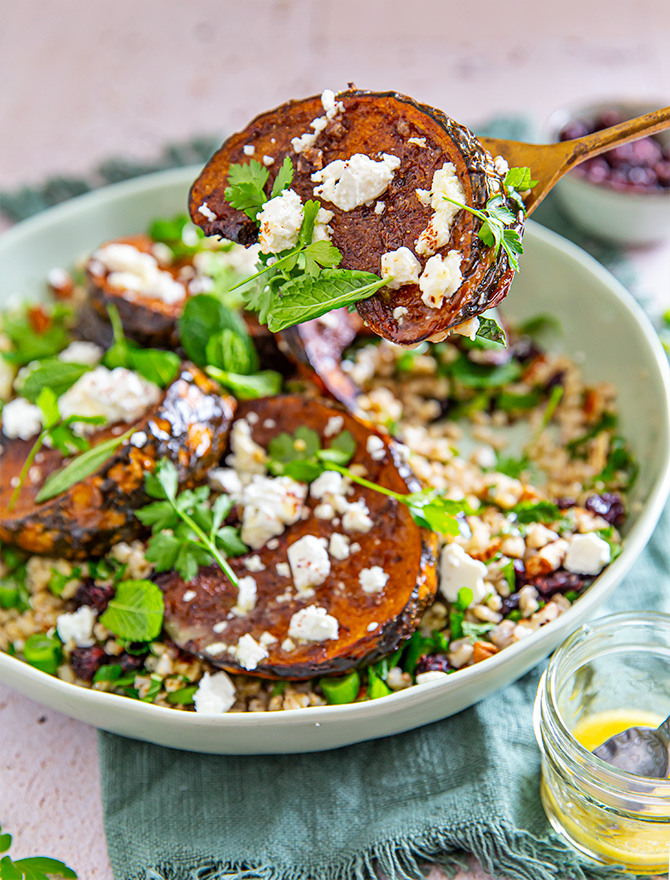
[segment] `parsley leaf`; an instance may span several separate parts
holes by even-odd
[[[351,270],[323,269],[316,277],[304,275],[292,279],[282,286],[281,294],[275,298],[268,312],[268,326],[271,332],[277,332],[290,326],[317,318],[334,309],[349,305],[370,297],[387,282],[372,273]]]
[[[248,164],[234,164],[229,167],[228,184],[224,194],[225,199],[234,209],[239,210],[246,214],[251,220],[256,221],[258,215],[267,199],[264,189],[269,176],[269,170],[256,160],[252,159]]]
[[[286,156],[283,161],[273,185],[271,193],[271,198],[274,198],[282,193],[285,189],[289,187],[293,179],[293,165],[289,156]]]
[[[560,518],[560,511],[558,507],[555,503],[546,500],[542,500],[537,502],[522,501],[507,511],[516,515],[518,524],[526,524],[538,522],[545,524],[552,523]]]
[[[162,591],[156,584],[148,580],[126,580],[118,584],[115,595],[110,601],[105,612],[100,616],[100,622],[116,636],[131,641],[149,641],[156,638],[161,631],[164,611],[164,603]]]
[[[492,623],[476,623],[466,620],[462,620],[462,636],[471,638],[473,640],[479,639],[483,635],[489,632],[495,628],[496,624]]]

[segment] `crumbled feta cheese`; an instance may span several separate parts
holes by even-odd
[[[460,268],[461,260],[461,254],[454,250],[450,250],[444,259],[439,253],[431,257],[427,262],[418,282],[422,292],[421,299],[430,308],[440,308],[445,298],[450,298],[459,288],[463,280]]]
[[[323,540],[313,535],[305,535],[290,546],[287,551],[288,560],[290,565],[295,586],[299,593],[323,583],[330,573],[331,563]]]
[[[381,258],[381,278],[390,279],[387,283],[388,288],[394,290],[408,284],[418,284],[421,271],[421,265],[419,261],[409,248],[403,246],[395,250],[383,254]]]
[[[377,201],[374,208],[374,213],[377,215],[382,215],[385,210],[386,206],[385,202],[381,201]]]
[[[5,404],[2,410],[2,430],[5,436],[10,439],[18,438],[24,440],[29,440],[42,430],[42,412],[39,407],[29,402],[24,398],[18,397]]]
[[[456,216],[461,209],[457,206],[445,200],[445,196],[465,205],[465,194],[453,163],[448,162],[434,172],[430,193],[424,190],[417,190],[417,196],[423,204],[429,203],[434,212],[427,226],[416,241],[416,254],[430,256],[449,242],[451,227]]]
[[[214,468],[208,472],[207,478],[209,486],[216,491],[227,494],[234,498],[238,496],[242,493],[243,487],[242,481],[236,471],[231,468]]]
[[[494,165],[499,175],[504,178],[509,170],[509,165],[506,159],[501,155],[499,155],[494,158]]]
[[[269,656],[265,646],[256,641],[248,632],[241,637],[232,652],[240,665],[247,670],[251,671],[257,668],[258,664]]]
[[[310,484],[310,493],[313,498],[317,500],[325,499],[329,496],[345,494],[345,482],[342,474],[334,471],[326,471]]]
[[[235,704],[235,687],[232,681],[225,672],[218,672],[213,675],[205,672],[194,695],[195,711],[200,714],[224,714]]]
[[[85,416],[102,416],[110,424],[121,422],[132,423],[141,417],[147,410],[161,399],[163,392],[158,386],[132,371],[122,367],[110,370],[103,366],[98,366],[78,379],[76,383],[59,398],[59,408],[62,419],[73,415]],[[96,425],[81,424],[81,432],[98,430]]]
[[[368,437],[366,447],[368,453],[374,461],[380,461],[384,459],[386,454],[386,447],[383,440],[379,436],[370,434]]]
[[[379,197],[388,187],[393,178],[395,170],[400,166],[400,158],[384,153],[381,161],[375,161],[365,154],[356,153],[347,160],[335,160],[310,176],[312,181],[318,184],[314,189],[314,195],[334,204],[343,211],[349,211]]]
[[[110,286],[116,289],[126,289],[159,299],[168,304],[177,304],[186,298],[186,288],[168,272],[159,268],[157,260],[152,254],[141,251],[131,244],[112,242],[95,251],[91,258],[102,264],[108,273],[107,281]]]
[[[331,504],[327,503],[323,503],[316,506],[314,510],[314,513],[317,518],[330,521],[335,518],[335,511]]]
[[[269,632],[265,630],[261,635],[259,642],[262,646],[267,647],[273,644],[277,644],[278,639]]]
[[[96,611],[89,606],[83,605],[74,612],[61,614],[57,618],[56,627],[59,638],[66,644],[72,640],[77,647],[89,647],[94,644],[93,629],[96,619]]]
[[[229,646],[223,642],[215,642],[208,645],[204,648],[205,653],[206,653],[210,656],[215,657],[227,652],[229,650]]]
[[[183,595],[182,600],[187,603],[192,601],[196,597],[197,593],[195,591],[191,590],[187,590]]]
[[[531,549],[540,549],[550,543],[556,541],[559,537],[557,533],[540,523],[530,523],[526,530],[526,544]]]
[[[377,629],[379,625],[377,622],[374,621],[369,624],[368,623],[367,630],[369,632],[373,632]]]
[[[291,573],[290,565],[286,562],[280,562],[276,564],[276,569],[277,573],[280,577],[284,577],[288,578]]]
[[[241,537],[244,542],[253,549],[260,549],[271,539],[283,533],[286,525],[292,525],[301,518],[308,487],[287,477],[279,477],[275,478],[258,475],[254,475],[251,482],[244,487],[240,500],[243,507]]]
[[[259,555],[255,554],[244,560],[244,564],[248,571],[255,572],[260,572],[265,570],[265,566],[261,559]]]
[[[257,586],[253,577],[246,576],[238,580],[238,591],[237,600],[235,606],[231,609],[231,613],[238,617],[243,617],[249,614],[255,608],[257,596]]]
[[[325,240],[329,241],[332,236],[332,229],[329,224],[335,215],[330,211],[324,208],[320,208],[317,214],[314,227],[312,239],[313,242]]]
[[[83,341],[72,341],[69,346],[58,354],[58,359],[65,362],[74,363],[91,366],[97,365],[102,359],[104,352],[102,348],[95,343]]]
[[[399,306],[393,309],[392,316],[400,326],[408,312],[407,307]]]
[[[196,271],[201,275],[214,275],[220,269],[230,269],[239,274],[245,276],[255,274],[260,248],[257,244],[247,247],[222,240],[226,247],[216,252],[205,250],[194,255],[193,262]]]
[[[448,677],[448,673],[437,670],[430,670],[416,675],[415,680],[417,685],[422,685],[445,679]]]
[[[264,449],[252,439],[250,423],[245,419],[237,419],[233,424],[230,441],[232,452],[226,459],[226,463],[237,472],[243,482],[248,482],[252,476],[264,474],[266,469],[267,455]]]
[[[481,603],[487,593],[488,589],[483,581],[487,571],[487,567],[484,563],[470,557],[459,544],[451,543],[444,547],[441,554],[440,577],[440,591],[447,600],[452,603],[457,602],[460,588],[469,588],[473,594],[473,600],[470,607]]]
[[[257,218],[260,223],[259,236],[260,249],[262,253],[267,254],[277,253],[295,246],[297,242],[303,218],[303,206],[299,195],[293,189],[286,189],[279,195],[266,202]]]
[[[480,324],[479,318],[473,317],[451,328],[451,332],[468,338],[474,341],[478,331]]]
[[[338,560],[344,560],[349,558],[351,550],[349,537],[340,533],[335,532],[331,534],[329,542],[329,552],[332,557]]]
[[[343,416],[333,416],[329,418],[324,430],[324,437],[329,438],[341,432],[344,423]]]
[[[291,638],[287,638],[282,642],[281,647],[282,651],[289,653],[295,650],[296,645]]]
[[[209,207],[205,200],[198,208],[198,212],[204,216],[206,220],[212,221],[216,220],[217,216]]]
[[[425,148],[427,144],[426,143],[426,137],[409,137],[407,143],[416,145],[420,147]]]
[[[369,517],[369,510],[364,500],[349,503],[347,508],[342,517],[342,526],[347,531],[355,531],[365,533],[371,530],[374,524],[373,520]]]
[[[568,549],[563,564],[565,569],[572,572],[585,575],[597,575],[605,565],[609,563],[611,558],[611,551],[609,543],[594,533],[574,534],[568,540]]]
[[[301,609],[292,616],[289,627],[288,634],[290,638],[302,641],[311,641],[318,642],[337,639],[339,634],[339,624],[337,618],[328,614],[326,609],[314,605]]]
[[[224,620],[225,621],[220,621],[214,624],[212,628],[215,633],[219,634],[223,632],[227,629],[228,625],[228,621]]]
[[[330,89],[326,89],[322,92],[321,99],[322,105],[325,112],[328,113],[333,111],[336,109],[335,92]]]
[[[244,145],[243,146],[243,151],[244,155],[249,156],[253,156],[255,153],[255,146],[250,144],[246,144]]]
[[[384,588],[390,576],[385,572],[383,568],[379,566],[373,566],[369,568],[363,568],[359,574],[359,583],[364,592],[370,594],[379,592]]]
[[[263,163],[266,167],[268,167],[274,164],[274,157],[268,155],[264,155],[262,159]]]

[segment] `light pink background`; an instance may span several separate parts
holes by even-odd
[[[399,90],[436,105],[464,123],[475,123],[493,114],[527,113],[540,128],[554,108],[577,100],[613,96],[648,97],[670,105],[670,5],[664,0],[636,0],[625,5],[614,0],[523,0],[464,2],[445,0],[190,0],[0,0],[0,190],[38,181],[53,173],[80,175],[108,156],[155,157],[165,143],[198,134],[222,134],[247,123],[252,116],[287,99],[355,82],[359,87]],[[39,707],[0,684],[0,823],[15,835],[15,857],[40,853],[60,858],[72,865],[84,880],[112,880],[102,831],[95,730]],[[636,292],[666,308],[670,305],[670,247],[662,246],[633,255],[641,273]]]

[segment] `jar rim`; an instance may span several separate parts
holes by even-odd
[[[670,614],[652,611],[624,612],[612,614],[585,624],[570,635],[554,653],[543,677],[544,704],[549,710],[552,734],[560,750],[562,759],[576,772],[582,775],[585,770],[596,780],[598,787],[614,796],[634,798],[638,804],[642,799],[649,805],[661,802],[667,804],[670,797],[670,778],[662,779],[639,776],[615,767],[599,758],[577,740],[567,726],[557,703],[558,682],[562,663],[576,646],[586,638],[620,630],[623,624],[634,627],[654,625],[668,631],[668,646],[670,646]]]

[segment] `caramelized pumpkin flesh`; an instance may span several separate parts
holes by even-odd
[[[232,165],[249,163],[251,157],[266,164],[270,172],[266,188],[268,196],[284,157],[290,157],[295,171],[291,188],[304,201],[317,198],[332,216],[329,223],[331,242],[342,252],[341,268],[395,276],[391,283],[357,305],[359,315],[374,333],[400,344],[412,345],[427,339],[435,339],[499,303],[508,292],[514,273],[503,249],[490,248],[477,236],[483,222],[467,210],[455,208],[454,217],[445,219],[443,192],[457,195],[466,206],[482,211],[492,195],[501,194],[508,208],[501,172],[472,132],[441,112],[401,94],[350,91],[339,94],[329,116],[320,96],[289,102],[254,119],[244,130],[231,136],[212,158],[190,190],[190,213],[207,235],[218,234],[248,246],[258,240],[257,223],[240,210],[233,209],[225,197]],[[523,214],[517,214],[509,229],[523,231]],[[387,174],[387,186],[375,185],[370,176]],[[360,197],[373,193],[373,197],[359,204]],[[402,266],[393,255],[401,249]],[[388,174],[380,167],[387,162]]]
[[[393,651],[417,626],[423,611],[435,595],[435,535],[418,527],[403,504],[376,491],[351,485],[338,503],[317,481],[308,488],[304,483],[283,488],[298,501],[293,520],[281,532],[229,561],[240,580],[240,593],[216,566],[202,568],[194,580],[187,583],[174,571],[158,578],[165,595],[165,629],[176,644],[224,669],[268,678],[303,679],[340,672]],[[282,432],[293,434],[300,425],[318,432],[323,449],[328,447],[335,430],[351,432],[357,446],[350,466],[365,471],[367,478],[400,493],[408,492],[412,480],[389,442],[356,418],[334,407],[296,396],[278,396],[240,405],[231,437],[235,457],[245,454],[238,442],[243,434],[256,445],[255,461],[263,460],[259,452]],[[242,519],[242,538],[253,538],[245,524],[250,521],[255,486],[262,500],[257,516],[271,515],[273,493],[267,472],[257,473],[237,497],[236,516]],[[245,441],[247,453],[255,448]]]

